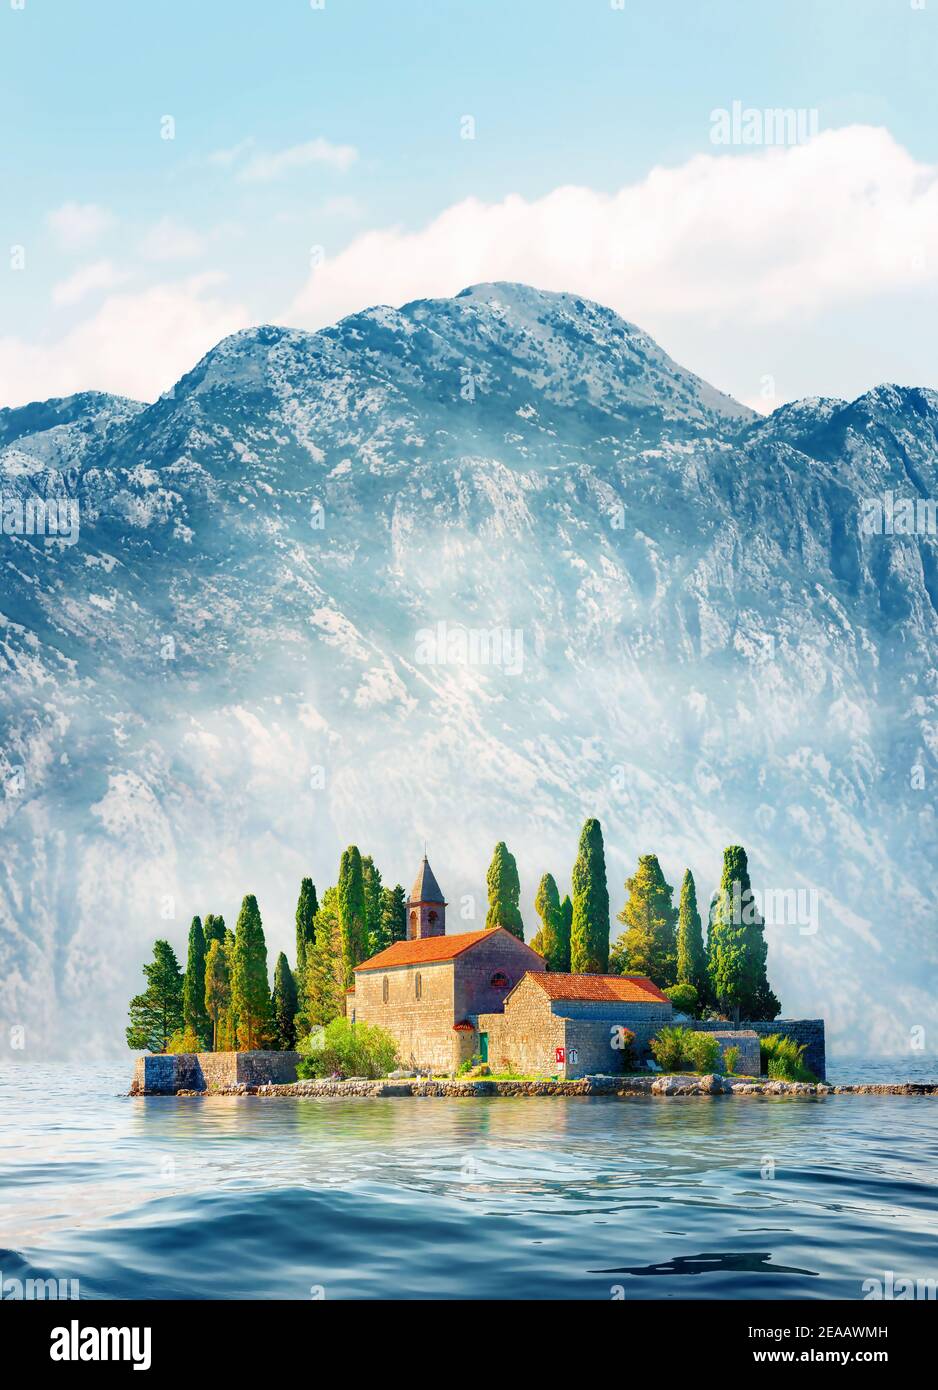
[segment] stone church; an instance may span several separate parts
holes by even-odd
[[[634,1033],[639,1052],[647,1048],[647,1040],[671,1019],[671,1003],[651,981],[641,977],[547,974],[544,958],[504,928],[446,935],[446,902],[425,855],[407,902],[407,936],[356,967],[354,987],[347,994],[346,1011],[350,1019],[383,1026],[397,1041],[402,1065],[448,1073],[476,1054],[494,1068],[568,1077],[622,1070],[621,1029]]]

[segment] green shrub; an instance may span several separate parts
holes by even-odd
[[[650,1047],[656,1061],[663,1071],[690,1070],[703,1073],[713,1073],[720,1068],[720,1046],[718,1040],[710,1033],[693,1031],[681,1025],[672,1025],[661,1029],[657,1037],[651,1040]]]
[[[664,989],[663,993],[670,999],[674,1008],[681,1012],[695,1015],[698,1003],[698,992],[694,984],[682,982]]]
[[[741,1049],[737,1046],[729,1046],[724,1049],[723,1056],[723,1067],[726,1074],[731,1075],[735,1074]]]
[[[721,1051],[719,1042],[711,1033],[690,1031],[685,1042],[685,1056],[690,1063],[693,1070],[702,1073],[711,1073],[719,1071]]]
[[[660,1068],[666,1072],[680,1070],[685,1056],[685,1040],[689,1031],[686,1027],[680,1025],[664,1026],[650,1044],[650,1049]]]
[[[799,1045],[789,1038],[775,1034],[760,1038],[760,1067],[771,1079],[804,1082],[816,1082],[817,1078],[805,1064],[803,1060],[806,1044]]]
[[[297,1076],[303,1079],[326,1077],[336,1074],[341,1077],[358,1076],[374,1079],[386,1076],[397,1064],[397,1042],[385,1029],[362,1022],[353,1025],[347,1018],[339,1017],[301,1042],[300,1049],[303,1055],[297,1067]]]

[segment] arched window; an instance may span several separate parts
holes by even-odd
[[[428,923],[431,925],[435,924],[438,920],[438,914],[435,910],[431,910],[428,914]]]
[[[492,976],[490,983],[491,987],[497,989],[505,989],[509,988],[510,983],[509,979],[503,972],[499,971]]]
[[[410,926],[415,933],[418,925],[418,914],[416,910],[410,912]]]
[[[419,971],[414,976],[415,998],[420,1000],[422,996],[422,977]]]
[[[389,982],[388,977],[384,976],[382,984],[382,998],[385,1005],[388,1001],[389,997]]]

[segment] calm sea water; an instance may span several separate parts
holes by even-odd
[[[0,1066],[0,1276],[79,1279],[82,1298],[409,1298],[473,1297],[640,1298],[859,1298],[863,1280],[889,1270],[919,1278],[938,1277],[938,1098],[832,1097],[823,1100],[699,1098],[673,1099],[306,1100],[127,1098],[131,1067],[125,1063],[87,1071],[74,1067]],[[831,1079],[937,1079],[938,1060],[879,1064],[840,1060],[831,1065]]]

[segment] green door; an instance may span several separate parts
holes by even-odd
[[[488,1062],[488,1035],[485,1031],[479,1034],[479,1047],[481,1060],[484,1064]]]

